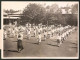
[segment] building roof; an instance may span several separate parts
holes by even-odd
[[[13,14],[8,16],[13,17],[20,17],[22,15],[18,14],[14,15]]]
[[[11,18],[7,17],[2,18],[5,19],[20,19],[20,17],[9,17]]]

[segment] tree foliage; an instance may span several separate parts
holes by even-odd
[[[26,20],[28,22],[33,23],[37,24],[35,23],[39,23],[44,19],[45,13],[45,8],[38,4],[30,4],[26,7],[25,8],[23,12],[23,16],[21,17],[24,21],[25,24]]]
[[[78,13],[78,4],[74,4],[73,6],[72,4],[72,11],[71,11],[73,14]]]
[[[12,9],[8,10],[4,10],[4,12],[8,14],[12,14],[18,12],[20,12],[18,11],[20,10],[16,11]]]
[[[61,8],[58,8],[60,7],[56,4],[54,4],[50,6],[45,7],[39,4],[34,4],[36,3],[32,4],[28,4],[25,8],[21,17],[21,24],[26,24],[28,22],[32,24],[35,24],[33,23],[37,24],[41,23],[46,25],[47,23],[47,25],[54,24],[59,24],[68,25],[66,24],[72,25],[76,25],[77,23],[77,18],[74,14],[74,17],[73,14],[62,14],[62,12]],[[72,12],[77,12],[78,10],[78,8],[77,10],[78,6],[76,3],[73,7],[72,5]],[[65,10],[66,10],[67,12],[70,7],[67,8],[67,6]]]

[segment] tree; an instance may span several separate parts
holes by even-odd
[[[23,22],[24,23],[28,22],[31,23],[35,23],[36,24],[42,22],[43,19],[45,15],[45,8],[40,5],[41,4],[37,4],[33,3],[35,4],[30,4],[26,6],[23,12],[23,16],[22,14],[21,19],[23,19],[22,23]]]
[[[50,10],[50,12],[56,14],[59,8],[57,4],[52,4]]]
[[[4,12],[8,14],[12,14],[16,12],[19,12],[12,9],[9,10],[4,10]]]
[[[73,6],[72,4],[72,12],[71,10],[72,14],[78,13],[78,4],[74,4]]]
[[[61,9],[58,6],[57,4],[53,4],[54,5],[48,6],[46,8],[47,9],[47,13],[46,13],[46,22],[48,22],[48,26],[49,24],[58,24],[60,22],[60,18],[61,18],[60,16],[61,16],[62,12]],[[59,18],[60,17],[60,18]]]
[[[9,10],[4,10],[4,12],[8,14],[9,12]]]

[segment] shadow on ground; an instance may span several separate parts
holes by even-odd
[[[16,50],[5,50],[3,51],[15,52],[19,52]]]
[[[56,46],[58,45],[47,44],[48,45],[52,46]]]

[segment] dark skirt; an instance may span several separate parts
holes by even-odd
[[[18,40],[17,45],[18,50],[21,49],[23,49],[22,40]]]

